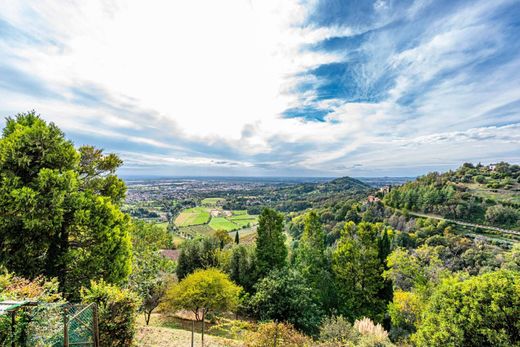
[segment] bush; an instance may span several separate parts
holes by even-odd
[[[485,217],[488,222],[493,224],[508,225],[514,225],[517,223],[519,216],[517,210],[511,207],[499,205],[495,205],[490,207],[486,210]]]
[[[357,334],[354,331],[351,323],[346,319],[342,316],[333,316],[325,318],[320,328],[320,340],[326,342],[346,342],[355,338]]]
[[[273,346],[276,336],[276,346],[283,347],[303,347],[314,346],[312,339],[300,333],[290,324],[270,322],[259,324],[256,331],[248,333],[245,338],[245,347],[260,347]]]
[[[320,339],[323,343],[319,346],[327,347],[338,346],[336,347],[364,346],[369,347],[376,346],[381,347],[390,346],[394,346],[389,339],[388,334],[380,324],[374,324],[369,318],[365,318],[355,321],[354,325],[351,325],[343,316],[341,316],[327,318],[325,319],[320,329]]]
[[[448,279],[438,286],[428,301],[428,305],[423,312],[417,333],[412,336],[412,341],[418,346],[520,346],[520,323],[518,317],[520,317],[520,273],[513,271],[501,270],[481,275],[472,277],[461,282],[456,277]]]
[[[92,281],[90,288],[82,288],[81,293],[83,303],[97,303],[99,315],[99,326],[100,342],[101,346],[120,347],[132,345],[136,329],[136,319],[137,313],[140,303],[136,294],[128,290],[120,288],[116,286],[108,284],[102,280],[99,282]]]

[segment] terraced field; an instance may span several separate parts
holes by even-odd
[[[175,224],[179,227],[182,227],[196,225],[207,224],[210,219],[210,213],[208,209],[203,207],[195,207],[184,210],[175,220]]]
[[[218,206],[225,199],[221,198],[207,198],[202,200],[203,206],[186,209],[176,218],[174,223],[178,228],[178,234],[182,237],[190,238],[196,235],[208,235],[218,230],[223,230],[229,232],[246,228],[252,228],[258,223],[258,216],[254,215],[249,215],[246,210],[235,210],[231,211],[223,210]]]

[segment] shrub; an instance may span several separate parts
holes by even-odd
[[[353,329],[352,324],[346,319],[342,316],[333,316],[325,318],[320,328],[320,340],[326,342],[344,342],[355,339],[357,335]]]
[[[354,325],[351,325],[346,319],[341,316],[327,318],[325,319],[320,329],[320,339],[322,342],[321,346],[325,347],[326,346],[348,347],[353,346],[364,346],[369,347],[376,346],[380,347],[389,346],[393,346],[389,339],[388,334],[380,324],[374,324],[369,318],[365,318],[355,321]]]
[[[81,293],[83,303],[97,303],[99,315],[99,326],[100,342],[101,346],[121,347],[132,345],[136,327],[136,319],[137,313],[140,303],[136,294],[129,290],[123,289],[113,285],[107,284],[102,280],[99,282],[92,281],[90,288],[82,288]]]
[[[258,347],[273,346],[276,337],[276,346],[283,347],[301,347],[314,346],[312,339],[300,333],[290,324],[269,322],[265,323],[259,324],[257,330],[247,334],[245,338],[245,347]]]

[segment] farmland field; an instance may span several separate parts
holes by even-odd
[[[193,235],[191,236],[200,235],[209,235],[213,233],[215,231],[207,224],[203,224],[201,225],[194,225],[190,226],[182,227],[179,228],[179,232],[181,235],[184,234]]]
[[[195,208],[190,208],[183,211],[175,220],[175,224],[180,227],[205,224],[210,220],[210,214],[207,208],[199,207],[193,207]]]
[[[210,222],[209,225],[213,230],[221,230],[230,231],[235,230],[241,228],[236,224],[223,217],[213,217]]]
[[[254,215],[250,215],[244,214],[246,215],[238,215],[230,217],[229,220],[234,223],[239,225],[241,227],[249,226],[253,225],[257,223],[258,217]]]
[[[218,205],[218,204],[223,202],[226,200],[222,198],[206,198],[202,200],[201,203],[204,206],[209,206],[213,207]]]

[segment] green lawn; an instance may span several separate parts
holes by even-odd
[[[193,208],[187,209],[181,212],[181,213],[175,220],[175,224],[180,227],[196,225],[205,224],[209,222],[210,216],[208,209],[201,207],[195,207]]]
[[[213,217],[208,225],[214,230],[221,230],[230,231],[235,230],[240,228],[240,226],[239,225],[234,223],[223,217]]]
[[[217,205],[217,204],[225,201],[225,199],[223,198],[206,198],[201,201],[201,204],[205,206],[209,206],[213,207]]]

